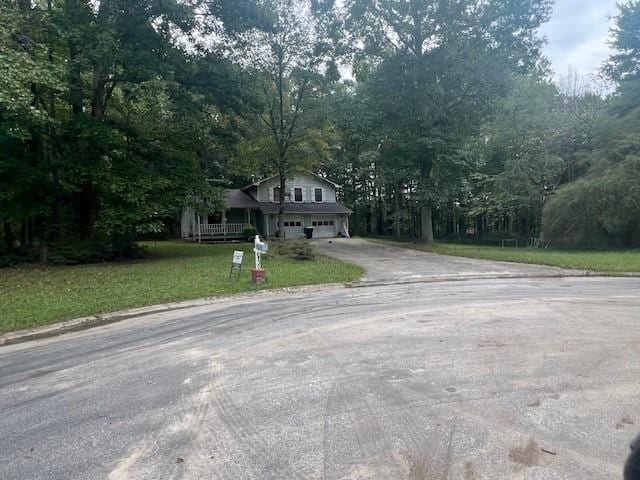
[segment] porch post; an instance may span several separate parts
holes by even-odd
[[[226,239],[227,232],[226,217],[226,210],[223,210],[222,213],[221,218],[223,234],[225,241]]]
[[[201,217],[199,213],[197,215],[197,229],[198,239],[198,243],[201,243],[202,238],[201,237]]]

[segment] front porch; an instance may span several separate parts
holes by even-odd
[[[241,239],[243,230],[247,224],[243,223],[197,223],[194,240],[199,242],[211,240]]]
[[[245,240],[242,233],[245,228],[249,226],[257,227],[260,219],[256,211],[249,209],[228,209],[218,213],[201,214],[192,210],[187,210],[183,213],[182,224],[182,239],[198,242],[236,240]]]

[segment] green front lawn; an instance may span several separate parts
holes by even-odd
[[[362,268],[325,257],[319,256],[312,260],[296,260],[268,255],[263,257],[269,280],[259,288],[251,283],[249,270],[253,263],[252,244],[203,245],[174,242],[150,242],[145,244],[149,248],[150,258],[138,261],[77,266],[9,268],[0,269],[0,333],[47,324],[76,317],[167,302],[280,287],[351,281],[362,275]],[[233,250],[245,250],[245,269],[237,281],[228,279]]]
[[[447,255],[458,256],[480,259],[544,265],[609,273],[627,273],[640,272],[640,250],[588,251],[518,248],[507,248],[462,244],[437,243],[429,246],[423,244],[382,240],[386,243]]]

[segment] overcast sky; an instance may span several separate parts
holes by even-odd
[[[610,53],[607,41],[610,24],[610,17],[617,13],[616,0],[556,0],[553,15],[550,21],[542,27],[541,32],[549,40],[544,52],[551,62],[554,73],[562,75],[566,75],[570,66],[575,69],[581,75],[589,75],[597,72],[603,61],[607,59]]]

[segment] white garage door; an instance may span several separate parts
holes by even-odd
[[[336,236],[336,232],[335,217],[328,217],[324,218],[313,218],[312,222],[313,230],[313,238],[330,238]]]
[[[284,222],[284,228],[285,238],[295,238],[299,236],[299,235],[303,233],[303,222],[301,217],[294,217],[286,216]]]

